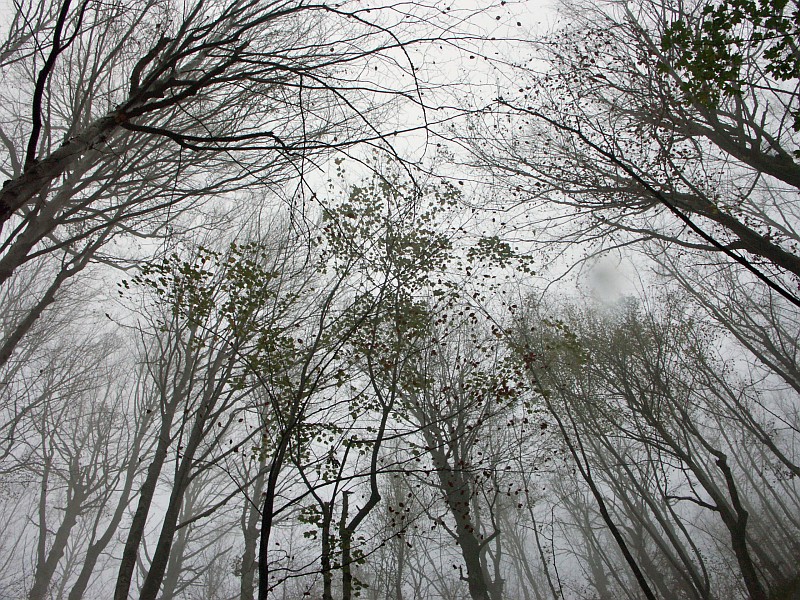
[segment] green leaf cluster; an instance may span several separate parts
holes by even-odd
[[[661,42],[662,50],[676,55],[672,65],[662,64],[661,69],[666,72],[670,67],[682,73],[686,79],[682,87],[688,100],[709,106],[716,106],[723,97],[740,96],[748,84],[742,70],[746,63],[753,60],[763,62],[763,69],[778,82],[785,82],[800,78],[800,54],[797,50],[797,41],[800,37],[800,12],[796,4],[783,0],[725,0],[717,4],[709,4],[702,9],[699,20],[690,23],[687,19],[675,21],[664,32]],[[796,107],[792,109],[794,131],[800,131],[800,109]]]

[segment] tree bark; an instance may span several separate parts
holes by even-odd
[[[44,561],[37,564],[28,600],[45,600],[49,588],[58,563],[64,555],[72,529],[75,525],[80,514],[81,506],[86,497],[81,491],[76,490],[67,503],[63,520],[57,530],[50,548]],[[42,531],[39,535],[46,535],[46,531]]]
[[[177,385],[168,398],[162,398],[162,423],[153,459],[148,468],[146,476],[139,493],[139,501],[130,526],[120,562],[113,600],[128,600],[129,593],[137,560],[139,549],[155,491],[172,440],[171,435],[172,425],[178,405],[187,389],[192,372],[191,364],[187,360]],[[188,344],[192,343],[195,336],[191,333]]]
[[[332,513],[333,507],[331,502],[323,502],[322,507],[321,538],[321,564],[323,583],[323,600],[333,600],[332,589],[332,552],[331,535]]]
[[[350,493],[345,491],[342,497],[342,509],[339,530],[342,557],[341,561],[342,575],[342,600],[351,600],[353,587],[352,564],[351,541],[352,543],[352,532],[347,525],[348,514],[349,510],[349,497]]]
[[[270,466],[261,514],[261,529],[259,539],[259,558],[258,565],[259,581],[258,600],[268,600],[269,587],[269,544],[273,522],[275,497],[278,479],[284,463],[289,445],[290,431],[294,429],[293,425],[281,433],[277,449]]]
[[[258,537],[258,528],[260,520],[259,503],[265,480],[266,452],[262,449],[262,458],[259,462],[259,473],[254,483],[252,496],[250,502],[246,505],[243,517],[244,525],[244,551],[242,555],[242,569],[240,587],[241,600],[254,600],[255,594],[255,575],[257,567],[256,560],[256,553]]]
[[[79,600],[83,598],[96,564],[102,553],[110,542],[117,530],[126,510],[137,469],[138,459],[141,449],[141,443],[147,428],[147,422],[144,422],[137,436],[131,449],[130,462],[126,471],[126,477],[123,489],[117,502],[117,506],[105,531],[97,541],[89,546],[80,572],[69,593],[68,600]]]

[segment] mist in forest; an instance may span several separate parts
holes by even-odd
[[[797,0],[600,1],[307,3],[294,0],[21,0],[3,4],[0,38],[0,599],[57,600],[367,600],[788,600],[800,597],[800,58]]]

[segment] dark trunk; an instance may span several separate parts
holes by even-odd
[[[332,563],[331,559],[332,551],[331,536],[332,510],[332,502],[323,502],[322,507],[321,540],[321,563],[323,583],[323,600],[333,600],[332,591]]]
[[[150,567],[142,587],[139,600],[155,600],[161,587],[168,564],[173,543],[175,537],[184,496],[191,479],[190,475],[194,464],[194,455],[203,437],[206,420],[212,407],[204,404],[198,412],[176,474],[160,534]]]
[[[138,504],[130,526],[121,559],[114,595],[114,600],[128,600],[130,588],[136,564],[140,544],[143,537],[146,523],[157,483],[164,464],[171,439],[170,432],[171,421],[174,416],[175,407],[171,406],[168,413],[164,417],[164,425],[158,443],[153,460],[148,468],[147,474],[140,491]]]
[[[267,485],[264,495],[261,518],[261,530],[259,538],[259,556],[258,565],[259,581],[258,600],[267,600],[269,589],[269,544],[273,522],[275,494],[279,475],[284,463],[289,443],[289,433],[294,427],[287,427],[286,431],[282,432],[276,453],[271,463],[267,479]]]
[[[445,495],[446,504],[455,521],[456,541],[460,549],[465,565],[467,573],[466,580],[472,600],[490,600],[490,583],[481,562],[482,545],[475,533],[476,529],[472,521],[469,503],[471,491],[467,483],[461,480],[452,471],[441,452],[435,451],[439,459],[434,461],[439,472],[440,483]]]
[[[260,516],[258,505],[264,485],[265,479],[264,469],[265,465],[265,458],[264,449],[262,449],[262,459],[259,464],[259,474],[256,479],[253,488],[252,499],[245,508],[245,513],[243,517],[244,551],[242,556],[241,591],[241,600],[254,600],[255,592],[256,554]]]
[[[737,488],[730,469],[727,463],[727,458],[722,452],[713,452],[717,459],[716,464],[722,472],[731,498],[732,512],[724,508],[719,509],[721,516],[730,533],[733,550],[742,573],[745,585],[752,600],[767,600],[767,594],[762,585],[748,548],[746,536],[746,531],[749,514],[744,508],[740,501]]]
[[[339,529],[342,557],[342,600],[351,600],[353,587],[352,564],[351,546],[352,532],[347,525],[348,514],[349,510],[349,492],[344,492],[342,502],[342,511]]]

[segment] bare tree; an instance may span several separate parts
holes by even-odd
[[[477,163],[493,168],[492,175],[522,205],[541,207],[541,222],[564,227],[546,229],[530,223],[542,232],[540,241],[560,245],[589,240],[604,248],[622,247],[641,240],[663,240],[687,250],[716,254],[719,261],[736,263],[751,276],[798,307],[793,281],[800,273],[800,262],[795,252],[797,214],[791,198],[800,182],[792,153],[798,142],[789,117],[796,100],[796,89],[764,72],[759,51],[742,56],[741,93],[710,104],[685,94],[685,72],[677,67],[680,56],[661,41],[667,29],[676,21],[699,27],[706,2],[694,5],[646,0],[630,4],[606,3],[600,6],[566,3],[567,25],[533,43],[532,52],[547,63],[547,73],[523,75],[519,91],[499,98],[496,113],[490,111],[484,134],[476,135],[472,146]]]
[[[30,598],[43,598],[56,589],[72,598],[81,597],[91,579],[100,556],[116,533],[128,505],[132,487],[139,473],[139,455],[144,446],[149,422],[132,394],[116,384],[115,377],[124,369],[116,340],[98,332],[83,339],[77,338],[71,344],[50,346],[48,354],[51,369],[39,369],[33,360],[9,375],[4,391],[7,396],[36,393],[36,401],[26,401],[14,423],[19,439],[13,439],[2,466],[10,480],[36,482],[37,492],[32,487],[20,492],[37,501],[31,506],[30,525],[9,529],[8,535],[16,538],[22,548],[29,537],[36,540],[33,555],[33,571],[26,593]],[[38,376],[28,373],[31,369],[38,371]]]
[[[494,600],[503,597],[505,582],[503,548],[500,527],[500,515],[503,511],[503,497],[514,492],[516,482],[504,479],[510,441],[491,431],[515,424],[515,404],[520,402],[526,390],[520,366],[503,361],[493,337],[482,336],[475,323],[467,322],[460,325],[451,323],[441,329],[434,328],[427,344],[419,350],[419,357],[413,364],[412,377],[404,390],[404,408],[417,426],[438,481],[436,485],[446,508],[447,520],[439,517],[438,522],[452,537],[459,547],[466,569],[466,578],[470,594],[476,600]]]
[[[370,9],[320,4],[198,1],[185,5],[152,1],[98,3],[63,1],[44,3],[38,10],[21,3],[13,14],[3,76],[8,90],[20,88],[20,94],[5,97],[0,136],[4,151],[0,161],[7,180],[0,195],[0,220],[4,231],[0,246],[0,284],[4,284],[24,263],[48,259],[59,266],[38,296],[32,296],[0,350],[0,362],[7,360],[19,340],[55,298],[60,287],[97,259],[116,263],[132,257],[109,244],[114,240],[173,236],[199,226],[195,217],[180,218],[186,211],[206,205],[204,227],[213,227],[211,200],[217,206],[258,189],[277,189],[290,179],[303,178],[325,152],[344,150],[359,142],[385,147],[405,127],[386,116],[390,106],[405,103],[410,111],[424,112],[423,88],[405,48],[432,39],[455,42],[459,34],[445,26],[442,12],[419,4]],[[394,72],[398,88],[388,88],[378,80]]]
[[[635,308],[624,308],[592,324],[572,318],[557,327],[565,332],[562,340],[550,345],[562,354],[549,356],[540,381],[544,393],[554,397],[548,405],[609,527],[628,552],[630,561],[661,594],[672,586],[660,579],[666,568],[649,566],[651,551],[638,551],[631,542],[643,538],[634,529],[645,530],[671,568],[701,598],[712,592],[702,555],[695,545],[694,526],[673,507],[679,502],[690,502],[717,515],[728,533],[727,550],[734,557],[749,597],[767,597],[767,587],[777,589],[796,578],[792,568],[782,564],[752,532],[756,522],[778,515],[769,511],[754,512],[746,473],[753,467],[738,468],[736,457],[756,452],[731,436],[732,430],[746,432],[745,439],[756,440],[760,432],[751,430],[757,415],[732,399],[741,397],[743,391],[733,392],[733,375],[719,365],[709,365],[705,347],[709,340],[691,335],[699,327],[680,318],[678,304],[673,302],[660,317],[651,312],[640,318]],[[729,402],[721,405],[719,395],[730,394]],[[780,510],[778,500],[765,500]],[[676,479],[675,468],[682,470],[681,479]]]

